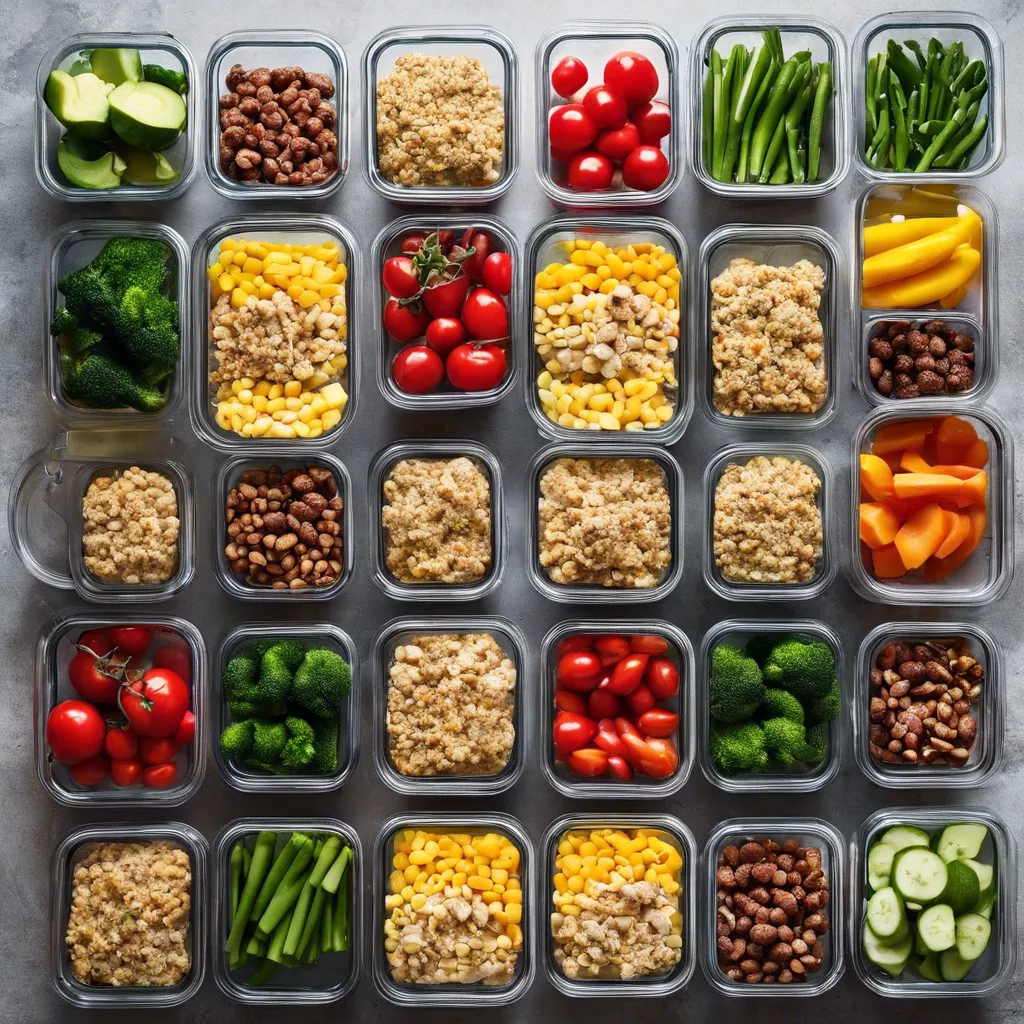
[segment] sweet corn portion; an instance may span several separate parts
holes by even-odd
[[[315,438],[339,423],[348,401],[348,394],[337,380],[324,383],[315,391],[307,390],[311,382],[289,381],[283,385],[243,378],[218,389],[215,421],[222,429],[231,430],[246,437]],[[343,354],[336,361],[323,364],[314,379],[327,380],[343,368],[346,358]]]

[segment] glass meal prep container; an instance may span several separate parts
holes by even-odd
[[[662,218],[604,216],[582,217],[561,215],[542,222],[529,236],[525,249],[524,288],[530,293],[528,302],[533,318],[523,359],[527,407],[540,432],[550,439],[570,441],[610,441],[649,440],[668,445],[677,442],[687,427],[693,412],[693,344],[687,312],[688,254],[685,240],[675,226]],[[571,372],[577,368],[574,361],[552,372],[548,359],[557,363],[560,352],[572,350],[571,342],[560,338],[545,356],[537,350],[542,331],[563,331],[561,316],[552,314],[551,309],[566,311],[572,307],[562,299],[564,290],[586,289],[585,279],[593,273],[591,293],[598,293],[615,274],[603,256],[579,266],[587,272],[581,277],[573,270],[574,282],[560,280],[578,253],[585,262],[593,249],[566,252],[565,244],[577,240],[614,250],[642,243],[665,248],[664,257],[671,257],[673,265],[652,279],[646,277],[629,286],[646,300],[658,301],[659,291],[666,306],[678,315],[676,349],[667,355],[675,385],[658,384],[658,391],[673,411],[669,421],[640,430],[579,428],[560,424],[563,401],[566,414],[573,413],[568,400],[552,394],[553,387],[542,388],[541,375],[553,376],[563,386],[572,385]],[[556,262],[563,267],[550,276],[555,288],[540,287],[540,280]],[[608,387],[602,371],[585,375]],[[613,379],[630,373],[642,380],[644,374],[620,368]],[[638,310],[631,320],[643,322],[650,313]],[[641,422],[642,407],[634,412],[632,422]],[[678,290],[677,299],[665,294],[672,285]],[[651,310],[651,301],[644,301],[640,310]],[[550,406],[542,400],[542,389],[549,396]],[[604,400],[608,416],[613,415],[608,400]],[[617,359],[633,350],[625,349],[623,353],[614,352]],[[640,284],[653,293],[639,292]],[[622,263],[616,252],[611,253],[617,263]],[[621,334],[618,340],[625,345],[627,340]],[[649,405],[652,417],[657,412]]]
[[[204,162],[208,177],[215,190],[230,199],[319,200],[331,195],[341,186],[348,172],[351,130],[348,97],[348,69],[344,50],[335,40],[320,32],[291,29],[249,30],[227,34],[214,43],[207,59],[205,73],[206,84],[205,113],[207,132],[205,139]],[[328,77],[334,88],[333,96],[322,98],[336,109],[336,119],[330,127],[337,139],[336,169],[325,181],[313,184],[281,186],[264,180],[244,182],[228,176],[221,163],[220,97],[229,93],[225,80],[228,71],[237,63],[247,70],[258,68],[300,67],[307,72]]]
[[[750,14],[721,16],[708,23],[690,50],[688,79],[690,87],[690,158],[699,181],[709,190],[723,197],[740,200],[809,198],[823,196],[835,190],[845,177],[849,168],[847,68],[846,41],[840,31],[826,21],[811,16],[763,15]],[[832,69],[833,96],[826,108],[822,130],[819,180],[814,182],[778,184],[716,180],[713,176],[704,152],[703,133],[704,88],[712,49],[718,49],[724,66],[733,44],[760,49],[764,44],[762,33],[772,26],[780,30],[785,58],[804,50],[810,51],[812,62],[830,61]]]
[[[690,829],[678,818],[665,814],[602,814],[565,814],[550,825],[541,841],[535,901],[540,913],[538,955],[548,980],[559,992],[572,997],[591,998],[641,997],[663,998],[677,992],[689,983],[696,968],[699,926],[697,904],[698,873],[696,844]],[[666,875],[680,888],[672,895],[678,900],[680,959],[665,970],[624,979],[611,976],[569,977],[554,956],[558,944],[552,932],[554,913],[559,913],[553,898],[565,899],[576,891],[570,879],[556,869],[559,855],[580,857],[583,845],[570,842],[569,837],[606,829],[629,834],[641,831],[658,841],[660,848],[647,869]],[[676,870],[658,871],[673,853],[683,862]],[[597,849],[597,857],[631,856],[623,849],[608,855]],[[571,854],[563,848],[566,843],[573,848]],[[580,872],[588,867],[583,861]]]
[[[680,97],[681,61],[675,42],[669,34],[657,25],[641,21],[588,20],[560,24],[543,36],[536,47],[536,173],[544,191],[554,202],[572,208],[595,207],[636,207],[653,205],[666,199],[676,188],[684,174],[684,139],[686,131],[686,114]],[[561,104],[577,101],[585,91],[602,82],[604,65],[613,55],[623,50],[640,53],[652,62],[658,74],[658,91],[653,99],[669,105],[672,120],[669,134],[656,144],[669,160],[669,172],[664,182],[654,190],[643,191],[622,186],[599,190],[576,190],[568,187],[566,166],[554,159],[550,144],[548,123],[552,111]],[[581,60],[587,66],[588,80],[573,98],[560,97],[551,86],[551,71],[567,55]]]
[[[541,768],[548,783],[560,793],[573,799],[656,799],[668,797],[682,788],[688,780],[693,766],[695,739],[695,690],[693,649],[685,633],[669,622],[655,619],[572,619],[560,623],[550,629],[541,642],[540,733],[538,741]],[[679,717],[679,723],[669,738],[677,749],[679,764],[668,778],[658,779],[638,771],[629,782],[606,774],[596,779],[573,773],[557,756],[552,737],[554,720],[559,711],[554,702],[559,651],[563,641],[582,635],[596,639],[601,635],[652,636],[664,639],[669,649],[661,656],[671,660],[679,675],[679,690],[672,698],[657,701],[656,707],[675,712]],[[621,712],[628,712],[627,702],[623,700]],[[589,694],[581,693],[585,701]]]
[[[365,172],[372,189],[393,202],[453,206],[485,204],[500,197],[507,191],[519,168],[519,62],[514,46],[506,36],[490,27],[437,25],[386,29],[371,40],[362,57],[363,119]],[[420,54],[432,57],[466,56],[480,60],[493,84],[501,88],[504,122],[502,151],[498,178],[492,183],[474,187],[439,185],[404,186],[393,181],[381,171],[377,143],[377,87],[380,80],[391,74],[396,60],[407,54]]]
[[[817,430],[832,420],[838,408],[839,380],[845,371],[846,359],[839,346],[840,316],[844,298],[843,257],[834,238],[819,228],[807,225],[755,224],[726,224],[711,233],[703,241],[698,258],[698,274],[693,333],[697,359],[698,392],[703,410],[714,424],[731,428],[806,430]],[[728,270],[732,260],[743,258],[765,265],[789,267],[804,259],[822,269],[825,278],[816,315],[824,333],[821,342],[825,379],[825,392],[820,406],[814,412],[792,411],[774,412],[748,411],[735,416],[722,411],[715,403],[712,316],[712,287],[714,280]],[[750,360],[760,357],[746,356]]]
[[[828,589],[836,575],[839,559],[836,547],[833,501],[834,478],[831,466],[827,459],[812,447],[800,444],[767,443],[730,445],[716,453],[705,468],[702,481],[704,514],[703,578],[709,588],[727,600],[742,601],[781,601],[806,600],[818,597]],[[814,574],[808,582],[776,583],[745,582],[726,579],[716,563],[714,548],[714,524],[717,487],[725,471],[732,465],[746,466],[755,457],[773,458],[782,457],[809,467],[817,477],[821,485],[814,502],[820,514],[822,535],[821,554],[817,557]]]
[[[955,570],[931,580],[918,568],[897,578],[881,579],[875,577],[869,550],[860,539],[859,515],[860,477],[860,456],[871,452],[873,442],[880,429],[892,424],[927,420],[948,415],[952,412],[943,401],[921,399],[905,410],[898,404],[875,410],[864,419],[854,434],[851,456],[851,495],[848,539],[850,544],[849,577],[852,586],[862,597],[880,603],[902,605],[979,605],[991,603],[1004,593],[1012,578],[1014,561],[1013,516],[1013,442],[1006,424],[986,406],[971,406],[956,410],[957,417],[971,424],[988,449],[986,496],[983,527],[973,552]]]
[[[466,601],[478,599],[491,592],[498,585],[505,569],[507,541],[507,527],[501,466],[491,451],[477,442],[464,439],[425,439],[398,442],[381,451],[372,461],[369,473],[369,502],[371,522],[370,571],[377,585],[389,596],[397,600],[428,601]],[[390,543],[389,532],[382,523],[382,510],[385,505],[384,485],[391,477],[395,465],[405,460],[446,462],[463,457],[470,459],[487,479],[489,491],[490,529],[490,565],[479,579],[462,583],[400,581],[387,566],[387,548]]]
[[[292,818],[288,817],[242,817],[229,822],[216,837],[212,854],[213,891],[212,896],[212,939],[213,974],[218,988],[231,1002],[256,1006],[291,1005],[312,1006],[336,1002],[352,992],[363,968],[366,907],[364,893],[368,881],[364,871],[362,846],[356,830],[346,823],[333,817]],[[231,920],[231,851],[236,844],[256,836],[261,831],[278,832],[277,853],[284,844],[283,838],[296,831],[337,835],[353,853],[339,885],[346,886],[349,900],[349,949],[341,953],[321,952],[316,964],[289,967],[279,966],[270,979],[261,985],[249,986],[245,983],[254,972],[251,966],[230,967],[230,956],[225,948]]]
[[[500,617],[438,616],[423,618],[405,618],[392,620],[379,632],[373,643],[373,696],[374,758],[378,773],[391,790],[411,796],[482,796],[507,791],[519,780],[526,764],[530,742],[532,703],[528,691],[531,682],[526,639],[515,623]],[[423,636],[486,634],[500,647],[502,655],[511,661],[516,674],[512,696],[511,723],[514,733],[504,767],[495,772],[480,773],[473,771],[417,774],[400,770],[392,754],[392,740],[388,732],[391,671],[397,648]],[[454,721],[466,737],[472,736],[474,743],[483,743],[482,725],[469,725],[470,719],[455,709],[447,710],[441,707],[452,687],[451,670],[439,679],[441,695],[432,701],[437,716],[434,735],[415,737],[414,742],[422,752],[437,750],[441,736]],[[428,685],[423,668],[426,659],[419,659],[412,681],[417,690]],[[478,704],[475,691],[451,695],[452,704]],[[458,664],[475,678],[481,679],[480,665],[465,666]],[[483,671],[483,677],[493,676],[496,667],[488,666]]]
[[[684,500],[682,468],[666,449],[655,445],[638,443],[618,444],[602,443],[554,443],[542,448],[531,461],[528,468],[526,493],[529,504],[526,511],[526,566],[531,583],[544,596],[553,601],[572,604],[608,604],[653,602],[667,596],[678,584],[683,569],[683,520]],[[557,461],[562,459],[595,461],[620,460],[653,462],[663,471],[665,488],[670,504],[670,524],[668,529],[669,563],[660,573],[658,583],[652,587],[611,587],[590,583],[555,583],[539,558],[539,541],[542,534],[539,518],[542,479]],[[629,495],[629,486],[622,493]]]
[[[178,198],[190,186],[197,169],[197,150],[200,127],[197,115],[199,78],[190,50],[170,34],[148,33],[87,32],[65,38],[48,50],[40,62],[36,80],[35,170],[38,183],[51,197],[70,202],[115,202],[166,201]],[[44,97],[46,82],[52,70],[70,71],[79,59],[81,51],[95,47],[139,49],[143,64],[158,64],[186,76],[189,88],[183,99],[186,109],[186,126],[173,146],[160,152],[180,174],[175,180],[165,185],[131,185],[126,182],[111,188],[85,188],[70,184],[57,163],[58,143],[65,129],[47,107]]]
[[[35,757],[37,774],[44,788],[60,804],[79,808],[108,807],[173,807],[185,803],[199,790],[205,774],[206,726],[206,654],[202,636],[193,624],[179,617],[146,615],[137,619],[120,613],[101,613],[82,611],[54,617],[44,628],[37,643],[35,666]],[[78,637],[86,631],[128,625],[141,625],[153,631],[153,639],[141,660],[143,664],[152,661],[152,654],[163,648],[184,649],[189,668],[189,706],[195,717],[195,734],[190,742],[181,746],[174,759],[177,770],[176,783],[166,788],[151,788],[143,785],[141,779],[126,787],[115,786],[108,776],[98,786],[82,786],[72,778],[67,766],[51,758],[46,736],[48,714],[64,700],[85,700],[97,707],[104,717],[115,710],[80,695],[70,681],[69,670]]]
[[[906,621],[886,623],[872,630],[862,641],[857,656],[853,686],[853,735],[854,751],[858,765],[869,781],[888,789],[961,789],[982,785],[994,774],[1000,765],[1004,727],[1005,702],[1002,652],[992,634],[982,626],[966,622],[942,622]],[[976,660],[984,672],[981,698],[971,701],[970,714],[976,722],[976,734],[967,763],[960,766],[948,763],[891,763],[880,760],[871,754],[869,744],[871,727],[870,700],[876,693],[870,681],[870,674],[882,649],[892,643],[953,645],[958,639],[968,642],[968,656]]]
[[[821,995],[836,985],[844,971],[846,857],[846,840],[833,825],[817,817],[759,817],[729,819],[718,824],[705,839],[698,878],[703,889],[698,906],[702,917],[700,924],[700,959],[707,981],[721,994],[738,998],[809,997]],[[820,969],[804,973],[805,981],[767,984],[737,981],[727,976],[718,961],[717,935],[718,905],[718,860],[728,846],[739,847],[764,837],[784,846],[786,839],[794,840],[802,847],[816,847],[821,853],[821,870],[827,879],[830,898],[824,908],[829,928],[820,938],[823,946]]]
[[[193,427],[203,440],[220,451],[236,451],[239,446],[269,448],[294,443],[305,449],[323,449],[334,443],[354,418],[358,390],[357,319],[360,270],[355,240],[348,228],[335,218],[319,214],[266,213],[219,222],[202,234],[193,246],[191,388],[190,410]],[[223,324],[212,329],[211,315],[219,296],[230,287],[232,313],[247,293],[273,302],[278,294],[288,295],[296,320],[315,306],[336,319],[322,328],[337,336],[317,334],[323,348],[314,350],[310,356],[329,352],[327,360],[301,359],[288,368],[290,372],[304,362],[315,372],[298,383],[240,376],[231,381],[212,382],[211,373],[219,370],[213,334],[233,329]],[[286,278],[300,282],[283,289],[280,275],[271,275],[268,267],[284,266]],[[279,318],[268,311],[269,322],[261,314],[253,330],[269,324],[280,333]],[[321,327],[291,320],[300,337]],[[275,250],[273,244],[304,247],[302,252]],[[319,295],[309,287],[312,283],[325,290]],[[343,339],[344,351],[333,351]],[[228,267],[221,262],[231,253]],[[339,264],[332,273],[331,259]],[[266,361],[258,368],[266,373]]]
[[[718,644],[727,643],[743,649],[751,642],[767,636],[780,641],[787,638],[823,642],[831,648],[835,660],[836,678],[842,695],[848,691],[845,656],[841,640],[833,629],[819,620],[794,618],[790,619],[731,619],[720,622],[706,633],[701,645],[698,682],[700,714],[697,726],[698,734],[696,743],[701,770],[710,783],[719,789],[732,793],[778,792],[793,793],[810,793],[823,788],[835,779],[841,766],[845,728],[845,707],[828,725],[827,751],[822,761],[816,765],[790,770],[773,766],[762,772],[725,773],[713,761],[710,748],[712,723],[708,700],[712,653]],[[757,720],[756,710],[749,720]]]
[[[859,979],[875,994],[898,999],[950,999],[990,996],[1012,979],[1017,959],[1017,887],[1018,865],[1017,846],[1013,833],[999,816],[982,807],[957,805],[945,807],[885,807],[871,814],[856,831],[850,844],[849,925],[848,938],[853,966]],[[977,856],[980,862],[993,865],[996,897],[991,917],[992,933],[988,945],[966,978],[958,982],[930,981],[910,970],[904,970],[901,977],[893,978],[867,959],[862,938],[869,887],[867,872],[868,851],[886,830],[897,825],[920,829],[931,835],[954,822],[986,826],[988,833]]]
[[[378,388],[391,405],[411,411],[427,411],[474,408],[495,403],[513,389],[519,374],[518,355],[515,340],[521,330],[523,277],[520,272],[521,248],[512,230],[501,220],[486,215],[450,214],[441,219],[414,215],[402,217],[390,223],[377,235],[372,247],[371,266],[376,355],[376,378]],[[424,393],[412,393],[401,390],[395,382],[392,365],[396,355],[410,345],[424,345],[423,337],[401,344],[389,335],[383,324],[383,311],[390,297],[382,283],[382,269],[386,261],[402,253],[401,239],[414,230],[432,232],[443,228],[454,231],[456,242],[460,243],[464,232],[474,228],[492,235],[502,247],[491,251],[510,253],[513,265],[511,294],[500,297],[505,304],[508,318],[508,337],[505,347],[507,370],[497,387],[479,391],[464,391],[454,388],[446,377],[434,390]]]
[[[359,745],[359,698],[361,686],[356,645],[350,636],[338,627],[326,622],[306,623],[246,623],[230,631],[221,642],[216,664],[217,678],[210,703],[212,715],[211,737],[214,766],[226,783],[236,790],[252,793],[324,793],[339,790],[347,780],[358,759]],[[349,666],[352,678],[351,688],[339,712],[336,770],[329,774],[317,774],[311,771],[279,774],[254,769],[226,755],[219,744],[220,734],[233,720],[223,680],[224,670],[230,660],[251,644],[265,637],[299,640],[307,649],[326,648],[341,656]],[[300,710],[301,717],[311,720],[314,716]]]
[[[125,1008],[155,1009],[179,1006],[194,996],[201,986],[206,970],[209,853],[206,839],[190,825],[177,822],[121,822],[80,826],[65,836],[54,852],[51,863],[50,895],[50,975],[53,986],[63,999],[77,1007],[108,1012]],[[191,961],[189,970],[177,984],[169,986],[88,985],[81,982],[74,975],[66,941],[67,928],[74,895],[74,870],[96,845],[108,843],[147,843],[163,841],[187,852],[191,871],[189,920],[185,935],[185,942]]]
[[[521,998],[532,983],[536,972],[536,927],[533,908],[533,844],[523,825],[514,817],[501,813],[449,813],[420,811],[395,815],[382,822],[374,841],[371,926],[372,972],[375,988],[390,1004],[407,1007],[441,1007],[506,1006]],[[423,982],[395,979],[386,942],[394,943],[394,954],[400,949],[397,938],[386,938],[385,925],[392,913],[385,900],[393,899],[396,909],[407,902],[404,895],[392,893],[392,874],[406,872],[405,888],[415,886],[407,877],[418,866],[422,875],[442,850],[432,851],[425,844],[418,846],[421,856],[398,849],[399,845],[417,845],[417,830],[442,837],[457,837],[466,860],[465,844],[472,846],[492,834],[500,845],[496,851],[489,846],[475,854],[489,860],[508,861],[504,848],[511,845],[518,855],[518,880],[514,860],[499,870],[506,871],[505,890],[512,890],[511,882],[518,881],[519,896],[517,901],[503,899],[505,920],[494,918],[511,941],[510,953],[516,953],[511,979],[507,983],[463,982]],[[461,891],[464,895],[471,876],[475,879],[469,889],[475,893],[490,880],[458,869],[458,862],[440,874],[452,869],[452,877],[468,875]]]
[[[1004,142],[1004,91],[1003,49],[999,35],[989,22],[980,16],[965,10],[941,10],[937,11],[900,11],[875,16],[862,26],[853,42],[852,52],[857,71],[853,76],[853,149],[857,170],[873,180],[932,182],[978,178],[995,170],[1002,161]],[[867,113],[866,106],[866,77],[869,59],[884,51],[890,40],[905,44],[905,40],[914,40],[927,52],[928,39],[935,37],[945,46],[958,41],[962,43],[967,61],[980,60],[986,65],[988,88],[980,103],[976,118],[989,117],[984,144],[979,144],[972,154],[968,166],[962,169],[935,168],[919,173],[909,170],[902,172],[878,168],[867,161],[865,154]],[[913,54],[904,46],[907,56],[913,59]]]

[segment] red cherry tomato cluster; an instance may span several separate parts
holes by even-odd
[[[627,188],[648,192],[658,188],[669,177],[669,162],[660,145],[671,129],[671,112],[667,104],[654,98],[659,88],[658,70],[647,57],[629,50],[614,54],[604,67],[604,80],[583,91],[589,77],[585,63],[573,56],[562,57],[550,73],[553,91],[567,102],[556,105],[549,114],[549,139],[553,160],[565,165],[565,181],[573,191],[603,191],[617,187],[616,168],[621,169],[621,183]]]
[[[679,757],[673,737],[679,726],[679,714],[660,705],[676,697],[679,687],[679,672],[668,655],[668,641],[653,635],[586,635],[569,636],[558,647],[555,679],[553,741],[556,760],[563,761],[573,774],[594,777],[607,775],[628,782],[638,773],[662,780],[672,775],[678,769]]]
[[[499,248],[500,242],[488,232],[470,227],[457,240],[453,230],[411,231],[400,240],[401,254],[385,260],[381,279],[388,296],[382,315],[386,333],[402,347],[392,361],[392,378],[399,389],[409,394],[433,393],[446,379],[456,391],[485,391],[497,387],[507,374],[508,316],[506,301],[512,289],[512,255]]]
[[[67,676],[78,698],[60,701],[48,714],[45,737],[53,760],[67,766],[70,778],[83,787],[96,787],[109,778],[117,788],[140,784],[152,788],[166,788],[178,781],[177,753],[194,740],[195,716],[189,708],[191,659],[188,645],[178,635],[154,649],[155,632],[146,626],[112,626],[83,632],[78,638]]]

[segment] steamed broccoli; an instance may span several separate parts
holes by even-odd
[[[339,723],[336,717],[331,719],[316,721],[313,726],[315,735],[314,744],[314,754],[311,766],[311,770],[317,774],[329,775],[337,772],[338,764],[337,751],[338,745]]]
[[[734,645],[722,642],[712,650],[709,686],[709,707],[712,718],[720,722],[729,723],[738,722],[751,717],[763,700],[765,691],[761,670],[753,659],[746,656]]]
[[[810,703],[806,710],[808,724],[831,722],[839,716],[841,709],[841,695],[838,680],[833,680],[832,685],[827,693]]]
[[[288,730],[283,722],[258,718],[249,720],[253,723],[253,741],[249,756],[249,762],[262,766],[270,765],[279,760],[288,738]]]
[[[759,709],[760,715],[765,718],[785,718],[803,726],[805,719],[805,710],[799,700],[786,690],[778,689],[767,689],[762,703]]]
[[[68,274],[58,281],[58,289],[63,294],[68,311],[80,322],[101,330],[112,330],[118,318],[121,292],[115,283],[107,279],[94,262]]]
[[[351,689],[351,674],[348,664],[334,651],[327,649],[313,649],[308,651],[295,673],[289,700],[303,709],[320,718],[330,718],[336,714]]]
[[[220,739],[220,748],[224,755],[233,760],[245,760],[252,748],[254,732],[254,720],[248,719],[232,722],[222,731]]]
[[[271,654],[280,660],[289,671],[293,672],[299,667],[306,653],[305,648],[301,642],[293,638],[273,640],[268,646],[264,647],[260,656],[264,659]]]
[[[79,358],[69,352],[62,352],[60,356],[61,375],[65,392],[69,398],[80,400],[91,408],[108,409],[129,406],[143,412],[154,412],[162,408],[166,401],[163,390],[138,378],[128,368],[101,349]]]
[[[237,716],[243,712],[242,708],[235,710],[235,703],[250,705],[260,714],[272,714],[283,713],[284,701],[291,683],[291,674],[286,669],[265,671],[263,663],[259,664],[250,651],[244,651],[229,659],[222,676],[222,684],[232,705],[233,714]]]
[[[771,685],[784,687],[805,703],[809,703],[827,694],[836,678],[835,658],[831,647],[821,640],[805,641],[795,638],[787,638],[775,645],[764,667],[764,677]]]
[[[123,293],[114,327],[117,340],[123,349],[146,373],[157,375],[173,370],[177,362],[180,350],[178,330],[178,304],[157,292],[148,291],[138,286],[131,286]]]
[[[66,307],[62,306],[57,309],[51,319],[50,328],[50,333],[60,339],[62,353],[66,350],[75,356],[84,356],[102,343],[103,338],[100,333],[78,323],[77,319],[68,311]]]
[[[747,772],[761,772],[768,768],[768,755],[765,748],[765,735],[758,723],[750,722],[722,725],[713,722],[711,726],[710,739],[710,753],[713,764],[724,774],[735,774]]]
[[[746,656],[754,659],[761,667],[766,662],[778,639],[778,633],[769,632],[756,635],[743,647],[743,652]]]
[[[289,736],[280,753],[280,760],[283,767],[293,770],[301,769],[310,763],[314,756],[315,752],[314,742],[315,736],[313,727],[303,718],[295,716],[287,716],[284,721],[284,725],[288,732]]]
[[[141,237],[117,236],[109,239],[91,265],[100,273],[123,288],[136,286],[148,292],[157,292],[167,279],[171,252],[169,246],[161,240]]]
[[[803,725],[788,718],[778,718],[766,719],[761,725],[765,739],[765,747],[772,758],[785,767],[800,759],[797,755],[797,751],[802,748],[805,741],[805,731]]]
[[[823,722],[806,729],[805,742],[795,748],[794,753],[798,760],[810,765],[819,763],[826,757],[828,746],[828,726]]]

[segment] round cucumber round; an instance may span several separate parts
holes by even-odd
[[[941,952],[954,946],[956,942],[955,919],[952,908],[946,903],[934,905],[923,910],[918,916],[916,922],[918,934],[923,945],[931,952]]]
[[[991,935],[991,924],[988,919],[978,913],[967,913],[957,918],[955,924],[956,951],[963,960],[972,961],[978,959],[983,953],[989,942]]]
[[[890,881],[892,862],[897,852],[895,848],[884,842],[879,842],[870,848],[867,858],[868,882],[873,890],[877,890],[887,887]]]
[[[943,860],[948,862],[959,859],[976,858],[988,834],[987,826],[975,823],[958,823],[947,826],[932,839],[932,848]]]
[[[875,935],[884,943],[889,944],[900,941],[906,934],[908,925],[903,901],[894,888],[886,886],[873,894],[868,902],[866,912],[866,922]]]
[[[944,951],[939,958],[939,964],[942,980],[950,982],[958,982],[964,979],[975,963],[971,960],[964,960],[954,948]]]
[[[900,942],[892,945],[886,945],[880,942],[865,920],[862,932],[864,953],[869,961],[884,970],[893,977],[899,977],[905,968],[912,951],[913,944],[910,934],[906,934]]]
[[[978,874],[966,863],[961,861],[952,861],[947,864],[947,884],[940,901],[949,904],[954,915],[963,914],[973,909],[980,897],[981,891]]]
[[[914,826],[906,825],[897,825],[891,827],[877,840],[890,846],[897,852],[905,848],[915,846],[928,846],[930,842],[930,835],[923,830]]]
[[[893,887],[904,900],[926,905],[940,899],[945,889],[948,879],[947,865],[937,854],[924,847],[909,847],[900,851],[894,859],[891,878]]]
[[[927,980],[934,982],[939,982],[943,980],[940,970],[937,956],[933,953],[929,953],[922,960],[918,966],[918,973]]]

